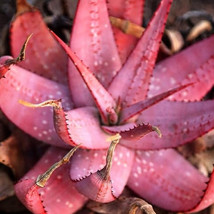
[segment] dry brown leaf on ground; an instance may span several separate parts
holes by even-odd
[[[189,158],[189,161],[198,168],[201,172],[207,176],[211,173],[213,169],[214,159],[214,148],[213,148],[209,150],[207,150]]]
[[[13,172],[16,177],[18,177],[22,175],[24,170],[24,160],[20,144],[19,139],[17,136],[17,134],[13,134],[8,138],[0,143],[0,163],[1,163],[9,167]]]
[[[214,130],[211,130],[211,131],[207,133],[207,134],[202,137],[204,140],[207,148],[211,148],[214,147]]]
[[[2,164],[1,166],[0,164],[0,201],[1,201],[5,199],[14,195],[14,192],[13,183],[9,175],[6,171],[7,171]]]
[[[152,206],[143,200],[135,197],[127,197],[123,196],[119,198],[119,199],[109,203],[105,203],[105,204],[92,201],[90,201],[87,205],[87,207],[95,212],[105,214],[113,213],[116,214],[141,214],[139,213],[146,214],[155,214],[154,210],[153,210]]]

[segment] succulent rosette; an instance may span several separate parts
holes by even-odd
[[[213,174],[210,178],[204,176],[177,152],[174,148],[189,142],[193,140],[214,128],[214,100],[201,101],[204,95],[212,88],[214,81],[214,36],[206,39],[181,52],[162,61],[155,65],[156,59],[165,25],[172,0],[162,0],[157,10],[140,39],[125,34],[111,25],[109,15],[129,20],[138,25],[142,24],[144,0],[128,1],[114,0],[105,1],[101,0],[79,1],[73,26],[69,46],[47,28],[38,10],[29,5],[24,0],[18,1],[18,12],[11,25],[10,33],[12,54],[15,58],[5,56],[0,59],[1,66],[0,71],[1,77],[6,77],[0,79],[0,107],[7,117],[20,128],[37,139],[50,144],[50,148],[39,161],[15,186],[16,194],[29,210],[34,213],[72,213],[81,208],[88,199],[104,203],[112,201],[119,197],[126,185],[145,200],[166,210],[195,212],[203,209],[214,202]],[[22,61],[20,50],[26,39],[31,34],[26,50],[26,59]]]

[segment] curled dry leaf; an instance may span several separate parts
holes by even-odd
[[[204,140],[203,137],[199,137],[201,138],[198,138],[192,142],[191,142],[188,144],[178,147],[177,149],[183,156],[187,158],[192,156],[198,153],[202,152],[206,149],[206,145]]]
[[[37,143],[37,149],[34,144],[35,140],[33,140],[28,136],[19,130],[15,129],[17,130],[13,130],[13,132],[11,136],[0,142],[0,163],[10,168],[14,174],[15,178],[20,178],[25,173],[28,168],[32,167],[32,166],[38,157],[37,156],[38,150],[43,146]]]
[[[169,48],[162,40],[160,47],[161,51],[166,54],[168,55],[172,55],[172,54],[177,52],[181,50],[184,45],[184,40],[180,32],[175,30],[170,30],[166,29],[164,33],[164,37],[167,39],[170,44],[169,43]],[[131,22],[131,21],[118,18],[111,16],[110,19],[112,26],[116,27],[122,31],[123,33],[134,36],[134,37],[139,38],[141,37],[145,29],[145,28],[140,26],[136,24]]]
[[[165,35],[168,39],[170,43],[169,47],[166,46],[167,50],[168,49],[167,53],[171,54],[170,55],[177,52],[181,50],[184,45],[184,40],[180,32],[175,30],[167,30],[169,29],[165,30]],[[161,45],[164,46],[164,43]],[[163,51],[163,48],[162,49]]]
[[[14,195],[14,192],[13,183],[8,173],[7,172],[7,171],[3,165],[0,165],[0,201],[1,201],[9,197]]]
[[[145,29],[145,28],[142,27],[138,25],[127,20],[122,19],[114,17],[111,16],[110,19],[111,24],[116,27],[122,31],[126,34],[128,34],[134,36],[138,38],[140,38]]]
[[[186,39],[186,41],[191,41],[195,39],[203,33],[207,31],[211,31],[212,29],[212,25],[210,21],[206,20],[202,20],[196,24],[191,30],[188,35]]]
[[[0,143],[0,163],[1,163],[7,166],[12,169],[13,173],[18,176],[22,175],[23,174],[23,170],[24,162],[20,149],[20,146],[19,141],[15,135],[13,135],[8,138]]]
[[[214,147],[214,130],[212,130],[206,134],[202,137],[205,142],[207,148],[211,148]]]
[[[201,153],[204,152],[206,153],[207,151],[208,150],[214,147],[214,130],[211,130],[211,131],[204,135],[196,139],[192,142],[188,144],[178,147],[177,149],[184,157],[189,158],[196,155]]]
[[[192,164],[198,168],[200,172],[207,176],[212,172],[214,161],[214,130],[211,130],[211,131],[199,138],[198,138],[191,143],[188,144],[180,147],[179,146],[178,151],[182,153],[182,155],[186,157]]]
[[[88,208],[95,212],[105,214],[113,213],[116,214],[141,214],[139,213],[146,214],[155,214],[154,210],[153,210],[152,206],[143,200],[139,198],[133,197],[129,197],[121,196],[119,199],[112,202],[103,204],[104,203],[99,203],[92,201],[90,201],[87,205]]]
[[[196,156],[193,156],[189,157],[189,161],[193,163],[192,164],[196,166],[203,174],[207,176],[211,173],[213,169],[214,157],[214,148],[213,148],[209,150],[207,150],[205,151],[195,155]]]

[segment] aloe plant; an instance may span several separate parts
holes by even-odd
[[[214,198],[213,189],[213,174],[209,180],[173,149],[197,138],[210,130],[214,127],[214,100],[200,101],[213,85],[214,80],[213,47],[213,36],[155,65],[159,47],[172,0],[163,0],[143,34],[139,40],[121,32],[117,28],[112,28],[109,19],[110,14],[121,18],[128,19],[140,25],[142,19],[144,0],[128,1],[125,5],[123,1],[110,0],[108,4],[103,0],[79,1],[71,36],[70,47],[46,27],[38,10],[20,0],[18,4],[18,13],[11,25],[11,50],[14,57],[23,53],[19,54],[23,43],[28,35],[33,33],[26,49],[26,59],[21,62],[20,58],[2,57],[0,63],[1,78],[0,83],[0,107],[10,120],[26,132],[39,140],[50,144],[50,148],[32,170],[27,173],[15,186],[16,194],[29,210],[35,213],[69,213],[74,212],[82,207],[88,198],[97,201],[105,203],[116,199],[122,192],[126,185],[150,203],[171,211],[188,211],[193,212],[203,209],[213,203]]]

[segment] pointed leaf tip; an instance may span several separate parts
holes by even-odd
[[[25,59],[25,55],[26,49],[28,42],[32,36],[32,34],[30,34],[25,41],[23,45],[17,58],[8,59],[3,63],[2,64],[1,66],[0,64],[0,79],[5,77],[5,75],[9,70],[11,65],[17,64],[19,62],[23,61]]]
[[[41,103],[35,104],[22,100],[19,100],[19,103],[27,107],[35,108],[46,107],[51,107],[62,108],[61,99],[57,100],[48,100]]]
[[[163,137],[162,136],[162,134],[159,128],[155,126],[152,126],[152,130],[156,132],[157,133],[159,138]]]
[[[55,38],[60,44],[67,54],[71,60],[81,76],[87,86],[100,113],[103,123],[107,124],[111,122],[116,123],[118,118],[116,112],[115,113],[116,104],[113,98],[112,97],[99,81],[98,81],[94,75],[87,67],[71,49],[57,36],[54,32],[50,31]]]
[[[36,180],[36,185],[40,187],[44,187],[52,174],[55,170],[64,164],[68,163],[70,159],[73,155],[76,150],[80,147],[80,144],[70,150],[62,159],[55,163],[44,173],[38,176]]]
[[[55,163],[61,159],[66,155],[66,150],[55,147],[50,147],[37,163],[15,186],[16,195],[20,200],[32,213],[37,214],[55,214],[62,213],[66,214],[70,213],[74,213],[83,206],[87,199],[82,195],[75,189],[74,184],[70,179],[68,174],[70,167],[70,163],[63,165],[54,172],[51,176],[46,185],[42,188],[36,185],[36,177],[46,171],[51,165]]]
[[[109,142],[116,141],[120,140],[121,136],[119,133],[116,134],[107,138],[108,143]]]
[[[67,116],[67,111],[66,113],[63,109],[61,100],[48,100],[41,103],[35,104],[30,103],[22,100],[19,100],[19,104],[20,103],[25,106],[33,108],[54,107],[53,108],[53,117],[55,129],[58,135],[65,143],[77,146],[76,145],[72,140],[70,136],[68,125]]]
[[[158,136],[160,132],[152,126],[148,124],[149,125],[143,124],[140,124],[136,125],[132,128],[126,131],[122,131],[120,134],[122,137],[122,139],[133,141],[140,139],[146,135],[151,132],[156,131],[158,134]]]
[[[123,123],[130,119],[131,118],[135,117],[138,114],[142,112],[148,108],[158,103],[166,98],[170,96],[172,96],[176,93],[196,83],[187,83],[189,84],[182,85],[180,86],[167,91],[152,97],[145,100],[140,101],[123,109],[122,110],[120,117],[120,122]]]
[[[18,57],[16,58],[17,62],[23,61],[25,58],[25,54],[27,45],[33,34],[32,32],[27,38],[24,43],[21,49]]]
[[[106,158],[106,164],[102,169],[90,174],[90,175],[85,178],[81,179],[76,184],[80,191],[82,193],[90,198],[90,199],[101,202],[108,202],[113,200],[117,197],[115,197],[112,190],[113,188],[111,176],[113,159],[116,147],[118,144],[121,138],[119,134],[117,134],[108,139],[112,142],[111,143],[108,150]],[[90,189],[86,187],[90,185]]]
[[[112,82],[108,90],[116,100],[120,96],[124,104],[127,106],[131,105],[145,99],[147,95],[149,85],[157,55],[165,26],[168,14],[171,4],[172,0],[162,0],[157,10],[145,31],[127,60],[123,67],[118,73]]]

